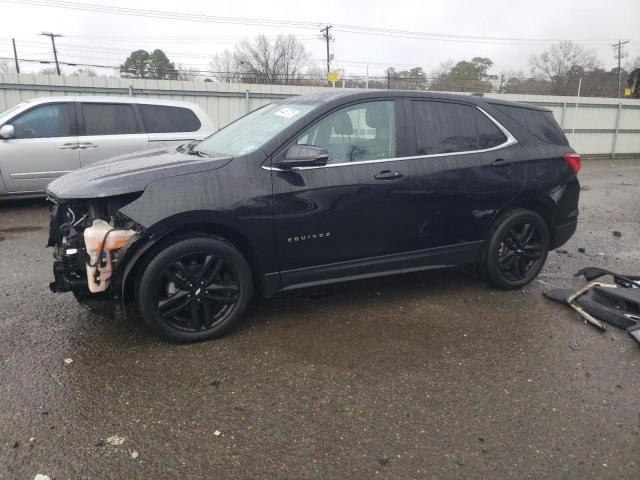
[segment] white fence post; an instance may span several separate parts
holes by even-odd
[[[622,109],[622,103],[621,101],[618,105],[618,106],[615,123],[613,140],[612,144],[611,157],[615,158],[617,142],[619,128]]]

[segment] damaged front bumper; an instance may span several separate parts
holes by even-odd
[[[122,308],[121,279],[124,268],[121,261],[127,251],[139,244],[144,236],[144,229],[118,212],[119,208],[127,199],[121,199],[117,202],[103,198],[100,205],[84,201],[59,202],[51,199],[52,203],[48,245],[53,248],[53,281],[48,285],[51,291],[57,293],[72,292],[78,301],[89,306],[100,313],[111,313]],[[106,250],[104,246],[107,239],[105,235],[98,261],[91,265],[91,256],[87,249],[84,232],[91,228],[95,220],[108,221],[114,232],[130,228],[133,233],[124,245],[112,250]],[[95,292],[95,282],[100,280],[97,275],[93,278],[87,272],[93,269],[98,270],[108,264],[110,275],[107,280],[103,280],[103,287],[99,293]]]

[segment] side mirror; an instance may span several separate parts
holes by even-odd
[[[287,169],[295,167],[314,166],[322,166],[326,165],[329,159],[329,152],[324,148],[308,145],[293,145],[286,152],[285,157],[276,162],[277,167]]]
[[[13,125],[7,125],[9,124],[1,126],[0,129],[0,137],[3,139],[9,139],[14,138],[15,134],[15,131]]]

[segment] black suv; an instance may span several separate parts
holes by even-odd
[[[539,107],[475,96],[393,91],[358,91],[299,96],[276,102],[250,113],[197,144],[136,154],[75,171],[52,182],[46,192],[53,203],[49,245],[55,248],[53,292],[71,291],[83,302],[107,299],[118,308],[135,302],[148,325],[161,336],[178,341],[194,341],[220,336],[236,325],[255,291],[267,297],[284,290],[382,275],[451,266],[472,265],[496,287],[517,289],[534,279],[545,263],[548,251],[565,243],[577,228],[580,157],[572,150],[550,111]]]

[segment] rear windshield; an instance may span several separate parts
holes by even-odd
[[[551,144],[568,146],[569,144],[566,137],[550,111],[536,110],[528,108],[496,104],[492,104],[495,108],[499,110],[536,137]]]

